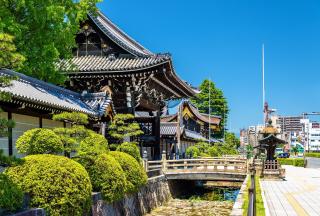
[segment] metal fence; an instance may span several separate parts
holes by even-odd
[[[249,200],[247,216],[256,216],[256,191],[255,178],[255,174],[253,171],[252,174],[250,176],[251,182],[250,186],[248,190],[248,200]]]

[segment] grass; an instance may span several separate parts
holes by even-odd
[[[281,165],[291,165],[299,167],[304,167],[304,159],[300,158],[279,158],[277,159]]]
[[[265,216],[265,210],[263,201],[262,196],[262,195],[259,178],[258,176],[255,176],[256,194],[256,215],[261,216]],[[247,188],[244,194],[244,201],[243,206],[242,206],[244,211],[243,212],[243,216],[245,216],[247,215],[249,202],[248,198],[248,189],[250,186],[251,185],[251,181],[250,176],[247,183]]]
[[[320,158],[320,153],[312,152],[307,153],[306,151],[305,156],[308,157]]]

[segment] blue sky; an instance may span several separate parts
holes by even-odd
[[[231,108],[230,119],[228,126],[231,131],[238,132],[240,128],[260,123],[262,122],[261,57],[261,45],[265,44],[266,97],[271,107],[278,109],[278,113],[284,115],[296,115],[306,111],[320,111],[320,1],[277,0],[253,0],[249,1],[241,0],[163,0],[159,1],[143,0],[106,0],[98,6],[109,18],[135,39],[153,52],[168,52],[172,54],[176,71],[182,78],[196,86],[200,84],[202,80],[210,76],[217,86],[223,90]]]

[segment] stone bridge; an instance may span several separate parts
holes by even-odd
[[[144,161],[144,167],[148,173],[154,172],[158,172],[158,174],[164,174],[168,180],[193,180],[216,181],[223,181],[242,182],[245,178],[247,174],[247,160],[242,158],[236,157],[220,157],[218,158],[189,159],[170,160],[152,161]]]

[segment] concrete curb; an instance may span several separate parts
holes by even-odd
[[[247,189],[247,184],[249,177],[249,175],[247,175],[241,187],[238,196],[237,194],[237,198],[233,206],[232,212],[231,212],[230,216],[242,216],[243,214],[243,208],[242,208],[244,201],[244,194]]]

